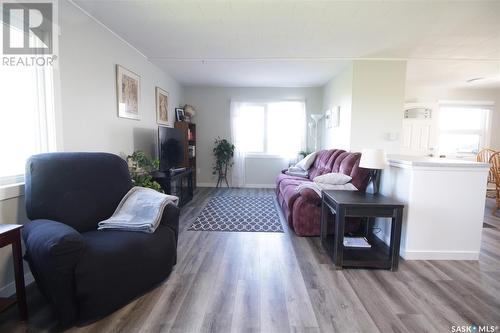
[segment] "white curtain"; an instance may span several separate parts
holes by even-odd
[[[231,101],[230,109],[231,141],[235,146],[234,163],[232,171],[232,186],[241,187],[246,184],[245,173],[245,160],[248,155],[257,156],[270,156],[287,160],[295,159],[299,151],[305,149],[306,143],[306,113],[304,101],[279,101],[265,102],[257,101],[247,102]]]
[[[243,116],[242,113],[242,107],[244,103],[235,101],[231,101],[230,110],[231,132],[231,142],[235,145],[234,160],[234,164],[232,170],[232,187],[241,187],[245,185],[245,168],[246,148],[244,134],[246,132],[242,129],[243,123],[241,120]]]
[[[54,82],[54,71],[52,66],[0,66],[0,156],[9,156],[0,162],[0,186],[13,184],[24,181],[25,164],[28,157],[34,154],[56,151],[55,111]],[[10,30],[11,38],[23,41],[24,37],[23,31],[12,26]],[[34,37],[30,36],[30,44],[38,42]],[[53,35],[55,46],[58,36]]]

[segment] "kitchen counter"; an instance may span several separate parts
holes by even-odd
[[[479,168],[489,168],[489,163],[479,163],[479,162],[462,159],[440,158],[422,157],[418,156],[402,155],[388,155],[388,161],[390,165],[399,165],[429,167],[456,167]]]
[[[486,187],[489,168],[488,164],[465,160],[455,159],[393,155],[388,157],[389,166],[383,170],[381,180],[380,192],[385,195],[390,196],[405,203],[400,252],[402,257],[409,260],[478,260],[484,215]],[[387,242],[390,237],[390,230],[386,229],[387,223],[377,222],[381,230],[380,237]]]

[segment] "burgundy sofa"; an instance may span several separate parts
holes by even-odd
[[[360,168],[359,164],[361,153],[352,153],[341,150],[333,149],[335,150],[323,150],[318,153],[313,164],[309,170],[309,178],[304,178],[287,175],[283,172],[276,178],[276,190],[278,202],[290,227],[294,230],[297,235],[304,236],[318,236],[320,232],[321,199],[312,189],[305,189],[300,193],[295,190],[301,182],[311,182],[314,177],[327,173],[336,172],[346,174],[352,177],[352,184],[360,191],[365,191],[369,180],[369,169]]]

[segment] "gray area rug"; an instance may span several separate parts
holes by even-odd
[[[280,220],[274,198],[273,196],[219,196],[211,199],[193,223],[188,230],[203,231],[224,231],[247,232],[283,232],[283,227]]]

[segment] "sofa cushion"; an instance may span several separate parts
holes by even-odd
[[[329,163],[331,157],[335,152],[337,150],[324,150],[319,152],[313,165],[309,171],[309,178],[312,179],[317,176],[326,173],[331,172],[331,167]]]
[[[279,189],[284,199],[284,203],[290,208],[292,207],[293,203],[298,196],[300,195],[298,191],[297,192],[297,188],[301,183],[306,182],[312,182],[308,179],[298,178],[288,178],[290,179],[285,179],[280,182]]]
[[[161,224],[154,233],[150,234],[137,232],[119,231],[91,231],[82,234],[86,243],[86,248],[78,265],[75,272],[77,298],[79,307],[80,317],[87,321],[97,319],[101,313],[109,313],[124,305],[132,299],[142,294],[161,282],[169,275],[175,260],[176,243],[174,230]]]
[[[289,179],[288,180],[292,179],[293,180],[303,180],[306,178],[294,176],[286,174],[282,173],[284,174],[279,174],[277,178],[276,179],[276,185],[278,189],[280,184],[283,180]]]
[[[334,185],[343,185],[349,182],[353,178],[348,175],[341,173],[325,173],[314,178],[313,181],[319,183],[324,183]]]
[[[295,167],[301,168],[303,170],[307,171],[312,165],[313,164],[318,153],[319,152],[313,152],[304,157],[304,158],[295,165]]]
[[[60,222],[68,225],[80,232],[95,230],[98,222],[107,219],[112,215],[122,198],[133,187],[126,161],[116,155],[105,153],[84,153],[62,152],[34,155],[28,161],[26,167],[25,196],[27,217],[31,220],[46,219]]]

